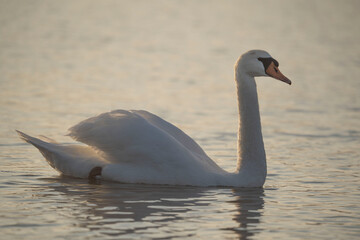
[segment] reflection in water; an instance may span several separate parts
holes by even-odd
[[[234,189],[233,191],[237,199],[231,202],[235,204],[238,212],[235,216],[234,220],[239,223],[239,227],[231,229],[239,235],[240,239],[247,239],[255,234],[255,233],[260,231],[261,229],[256,226],[260,223],[260,219],[262,214],[259,210],[264,208],[264,202],[263,198],[264,196],[264,192],[263,188],[254,188],[250,189]]]
[[[119,236],[130,236],[134,233],[138,237],[144,234],[153,238],[170,237],[187,237],[196,236],[201,232],[210,232],[217,227],[226,234],[235,232],[241,239],[246,239],[260,231],[257,226],[260,222],[261,214],[259,210],[263,208],[264,202],[264,194],[263,189],[243,189],[182,187],[178,186],[122,184],[105,182],[88,184],[80,180],[69,178],[60,178],[58,179],[45,179],[50,189],[34,190],[38,192],[44,192],[37,197],[47,198],[57,196],[65,197],[70,204],[59,205],[55,212],[61,212],[63,208],[71,208],[72,215],[75,219],[77,227],[88,229],[93,235],[110,237]],[[208,222],[204,221],[204,216],[208,218]],[[216,213],[214,216],[214,208]]]

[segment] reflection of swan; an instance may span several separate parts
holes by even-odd
[[[69,135],[75,139],[90,146],[64,146],[48,140],[43,141],[20,132],[19,133],[22,138],[39,149],[51,166],[65,175],[77,177],[94,177],[100,174],[104,179],[132,183],[169,184],[178,185],[215,186],[227,186],[258,187],[263,185],[266,177],[266,159],[262,136],[255,76],[270,76],[290,84],[292,82],[280,73],[277,62],[267,52],[260,50],[252,50],[241,56],[235,65],[235,78],[237,85],[238,100],[240,117],[239,138],[239,153],[237,169],[234,173],[227,172],[219,167],[215,162],[211,160],[196,142],[178,128],[162,119],[146,111],[132,111],[118,110],[103,114],[83,121],[71,128]]]
[[[58,224],[66,224],[71,223],[76,229],[67,235],[71,239],[72,234],[89,229],[87,237],[111,236],[115,238],[130,238],[136,234],[137,238],[187,238],[191,237],[202,238],[209,235],[209,227],[219,239],[232,238],[247,239],[261,232],[261,221],[264,204],[264,190],[260,188],[237,189],[227,188],[207,188],[175,186],[143,185],[109,183],[93,184],[84,184],[84,181],[71,178],[61,177],[57,178],[44,179],[44,184],[33,185],[34,194],[50,204],[54,202],[61,203],[53,205],[51,215],[59,216],[63,218]]]
[[[234,216],[233,220],[239,224],[239,226],[230,228],[224,228],[224,230],[229,230],[234,232],[239,235],[239,239],[248,239],[253,236],[260,231],[259,225],[262,214],[260,209],[263,209],[264,203],[264,190],[261,188],[249,188],[245,189],[233,189],[234,195],[238,198],[232,203],[234,203],[238,212]]]

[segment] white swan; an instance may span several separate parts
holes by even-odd
[[[267,172],[265,151],[262,136],[257,93],[254,77],[259,76],[269,76],[287,83],[291,84],[290,80],[280,73],[277,62],[267,52],[260,50],[251,50],[240,57],[235,66],[235,78],[237,86],[238,105],[240,118],[237,167],[235,172],[228,172],[222,169],[212,160],[207,155],[198,144],[178,128],[157,116],[148,112],[134,110],[130,111],[118,110],[102,114],[83,121],[69,129],[69,136],[80,142],[87,144],[89,146],[71,145],[61,145],[47,138],[42,140],[30,136],[18,131],[22,139],[38,148],[51,166],[64,175],[83,178],[94,178],[99,176],[106,180],[130,183],[163,184],[177,185],[216,186],[260,187],[264,184]]]

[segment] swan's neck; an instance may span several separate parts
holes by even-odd
[[[265,181],[266,173],[266,157],[262,135],[260,117],[256,84],[254,77],[242,72],[240,67],[236,68],[235,76],[237,85],[237,92],[239,112],[239,116],[238,147],[238,153],[237,172],[241,175],[247,175],[248,178],[254,178],[253,181]],[[249,179],[247,180],[251,181],[253,180]]]

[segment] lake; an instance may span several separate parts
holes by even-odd
[[[97,1],[93,0],[65,1],[2,1],[0,14],[0,239],[167,239],[171,238],[216,239],[359,239],[360,235],[360,63],[359,1],[310,1],[179,1]],[[73,140],[66,136],[67,129],[83,119],[114,109],[146,109],[173,123],[195,139],[220,166],[229,171],[236,168],[238,118],[233,66],[239,55],[251,49],[265,49],[279,62],[281,71],[294,82],[291,86],[269,78],[258,78],[257,83],[264,141],[267,155],[268,175],[264,188],[211,188],[156,185],[127,184],[62,177],[50,167],[36,149],[20,140],[14,129],[33,135],[44,135],[65,144],[72,144]]]

